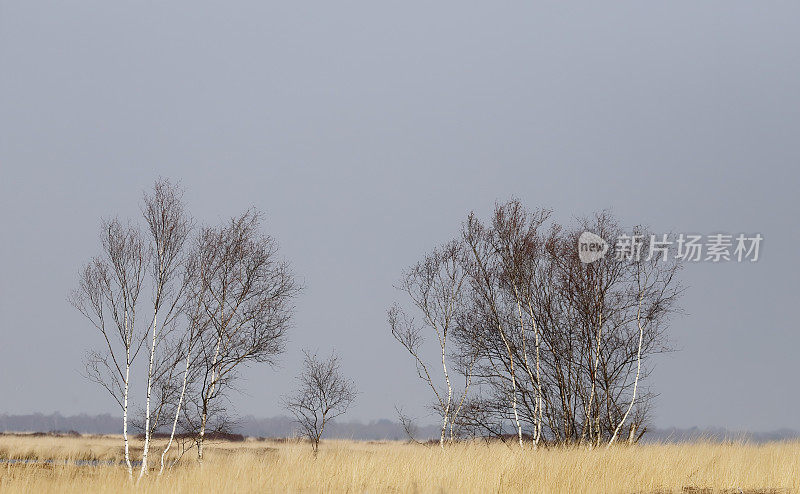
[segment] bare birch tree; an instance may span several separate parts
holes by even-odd
[[[198,275],[193,292],[207,319],[206,329],[197,340],[201,368],[195,404],[199,420],[197,435],[198,461],[203,459],[203,442],[213,406],[224,394],[233,381],[240,366],[250,363],[274,363],[276,358],[284,349],[285,334],[290,325],[294,299],[299,290],[287,263],[278,258],[278,242],[260,232],[261,216],[256,210],[250,210],[219,227],[205,228],[201,231],[194,255]]]
[[[339,358],[333,353],[326,359],[319,359],[317,355],[304,351],[304,367],[298,379],[299,383],[299,388],[295,393],[284,398],[284,405],[295,417],[303,435],[311,441],[313,453],[317,454],[321,437],[327,424],[332,420],[346,413],[349,408],[355,400],[357,393],[354,383],[346,379],[341,372]]]
[[[595,232],[612,247],[621,235],[649,237],[645,229],[624,230],[609,212],[603,211],[568,228],[552,222],[547,228],[549,211],[540,210],[526,211],[517,200],[497,205],[490,223],[485,224],[470,214],[457,241],[464,251],[467,280],[464,300],[456,314],[449,344],[453,355],[477,355],[471,371],[471,395],[458,408],[463,428],[473,434],[505,439],[511,420],[518,443],[523,444],[523,428],[531,427],[534,447],[542,441],[550,443],[584,443],[594,447],[623,433],[633,442],[645,432],[653,395],[643,384],[652,368],[647,364],[653,355],[667,350],[666,331],[682,289],[677,278],[677,263],[650,260],[638,264],[613,252],[592,263],[581,262],[577,246],[582,231]],[[419,346],[421,322],[400,333],[405,343],[414,350]],[[636,272],[640,270],[644,292],[638,288]],[[648,246],[644,244],[641,253],[646,259]],[[394,313],[395,319],[402,320],[400,311]]]
[[[418,375],[432,390],[436,399],[434,407],[441,417],[440,447],[443,448],[449,421],[452,428],[469,388],[471,365],[465,367],[467,379],[461,399],[454,405],[451,372],[448,368],[448,336],[454,324],[457,314],[462,311],[466,273],[463,266],[464,260],[464,251],[457,242],[451,242],[440,248],[436,249],[421,261],[405,272],[398,288],[407,294],[414,308],[420,316],[421,321],[418,325],[397,303],[388,310],[388,318],[392,333],[396,340],[402,344],[414,359]],[[425,340],[423,331],[430,331],[435,334],[439,348],[439,360],[445,388],[440,390],[436,384],[422,353]]]
[[[107,390],[121,408],[123,427],[124,458],[130,479],[133,477],[128,435],[131,368],[146,338],[146,331],[140,331],[136,318],[148,255],[139,230],[130,225],[123,225],[118,219],[103,222],[101,238],[102,254],[88,263],[81,273],[77,288],[71,295],[71,302],[92,324],[100,333],[103,339],[102,349],[90,351],[85,360],[87,377]]]
[[[664,255],[654,254],[654,242],[658,242],[655,236],[637,228],[632,235],[640,237],[643,251],[641,257],[629,259],[632,265],[632,280],[631,284],[632,296],[636,298],[636,309],[635,320],[638,338],[636,348],[636,370],[629,404],[615,428],[608,442],[607,448],[611,447],[627,420],[636,403],[639,385],[643,373],[642,362],[646,331],[653,325],[661,324],[667,314],[675,312],[675,301],[684,289],[676,279],[677,274],[681,266],[679,262]],[[636,423],[630,425],[627,441],[630,445],[636,438]],[[674,242],[667,236],[662,236],[660,242]]]
[[[508,358],[507,364],[510,377],[510,398],[512,411],[520,449],[524,448],[522,427],[518,407],[518,392],[517,377],[514,367],[515,358],[510,337],[508,323],[504,318],[501,307],[502,301],[502,294],[499,290],[499,278],[502,272],[502,264],[496,256],[496,250],[492,244],[492,234],[471,212],[462,230],[462,238],[472,256],[469,257],[468,269],[473,293],[473,308],[479,308],[485,314],[492,328],[496,330],[506,350]]]
[[[180,188],[166,180],[160,180],[155,183],[152,194],[144,194],[142,212],[148,228],[151,253],[151,274],[153,294],[153,313],[150,329],[151,334],[147,377],[145,422],[144,431],[145,435],[139,479],[148,472],[148,460],[152,428],[151,423],[151,395],[154,376],[154,364],[158,345],[165,335],[165,331],[179,314],[187,278],[183,276],[184,247],[191,231],[192,223],[186,212],[182,199],[182,192]],[[171,372],[174,368],[174,360],[171,352],[166,352],[167,358],[165,371]],[[158,317],[161,312],[160,326]]]
[[[499,258],[502,266],[500,280],[501,288],[510,295],[516,306],[519,325],[519,337],[513,339],[519,342],[522,363],[535,394],[533,416],[534,423],[533,448],[537,448],[541,438],[542,422],[542,394],[540,344],[539,332],[533,307],[532,292],[538,289],[536,285],[538,271],[540,267],[544,241],[539,230],[551,213],[547,210],[526,211],[518,200],[513,200],[505,204],[495,206],[492,228],[490,239],[495,253]],[[534,346],[533,369],[530,363],[526,325],[534,332]]]
[[[202,298],[196,290],[202,291],[202,283],[197,282],[199,274],[196,255],[186,260],[185,281],[187,289],[184,294],[185,300],[183,307],[183,311],[186,322],[186,330],[180,339],[176,353],[183,366],[182,377],[179,382],[178,400],[175,407],[168,441],[161,455],[159,475],[163,474],[165,468],[167,456],[173,444],[184,405],[187,393],[194,377],[197,377],[198,361],[198,354],[195,350],[196,344],[208,327],[209,322],[206,316]]]

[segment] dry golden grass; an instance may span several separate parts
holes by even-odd
[[[646,445],[605,449],[561,448],[522,451],[499,444],[459,444],[445,449],[393,442],[325,441],[316,460],[306,443],[249,441],[242,443],[221,443],[209,445],[206,462],[200,467],[189,456],[173,470],[158,478],[155,471],[137,486],[129,485],[124,468],[116,466],[82,466],[51,463],[0,465],[0,492],[82,493],[93,492],[352,492],[556,492],[560,493],[605,492],[751,492],[800,492],[800,443],[792,442],[761,445],[701,443],[674,445]],[[119,460],[121,456],[120,438],[116,437],[91,437],[69,438],[2,436],[0,440],[0,458]],[[155,459],[156,464],[161,451],[157,444]]]

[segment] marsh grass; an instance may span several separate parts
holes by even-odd
[[[786,442],[761,445],[741,443],[720,443],[662,444],[589,450],[578,446],[523,451],[500,444],[470,443],[456,444],[441,452],[440,448],[392,442],[324,441],[315,460],[308,444],[295,441],[248,441],[210,444],[203,465],[196,464],[190,451],[176,468],[159,477],[153,472],[136,487],[129,484],[123,467],[110,465],[92,466],[57,463],[47,464],[36,463],[0,465],[0,489],[4,492],[60,492],[71,493],[102,492],[409,492],[565,492],[573,493],[618,492],[622,493],[753,492],[800,492],[800,442]],[[7,458],[66,460],[121,460],[120,438],[110,436],[54,437],[0,436],[0,454]],[[156,452],[164,445],[157,443]]]

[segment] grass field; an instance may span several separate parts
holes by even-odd
[[[0,491],[60,493],[117,492],[372,492],[556,492],[560,493],[605,492],[633,493],[672,492],[800,492],[800,442],[792,442],[758,445],[735,443],[700,443],[673,445],[646,445],[606,449],[561,448],[520,451],[516,447],[478,442],[451,446],[442,451],[437,447],[389,442],[324,441],[317,459],[312,456],[310,447],[305,443],[249,440],[244,442],[208,444],[206,461],[200,466],[189,453],[180,464],[159,478],[156,469],[137,486],[129,484],[124,467],[108,465],[98,466],[36,462],[0,465]],[[0,435],[0,458],[40,460],[117,460],[121,458],[121,439],[107,436],[44,437]],[[161,448],[157,445],[154,460],[156,468]]]

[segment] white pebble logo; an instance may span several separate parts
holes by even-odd
[[[588,264],[603,258],[609,249],[608,243],[601,237],[591,232],[585,231],[580,236],[578,240],[578,251],[581,262]]]

